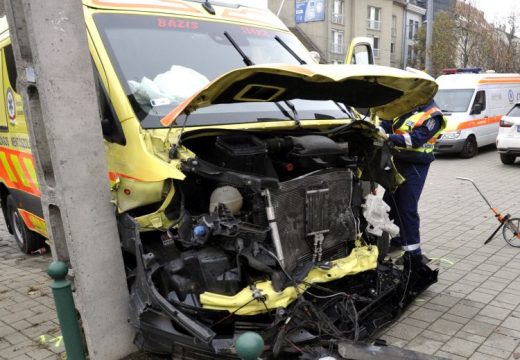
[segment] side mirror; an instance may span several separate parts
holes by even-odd
[[[477,115],[481,113],[483,109],[483,107],[481,103],[475,103],[472,108],[470,115]]]

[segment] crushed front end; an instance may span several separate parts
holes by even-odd
[[[236,130],[211,129],[185,134],[181,142],[191,155],[181,161],[181,171],[187,176],[183,181],[174,181],[175,196],[164,213],[175,222],[166,232],[140,232],[136,221],[129,215],[120,216],[120,231],[129,261],[129,283],[131,291],[131,322],[138,330],[136,345],[147,351],[174,355],[180,358],[237,358],[235,343],[240,334],[250,331],[260,334],[265,343],[264,354],[266,358],[311,359],[337,355],[336,344],[343,339],[366,340],[396,319],[407,305],[425,288],[436,281],[437,272],[413,259],[405,258],[404,267],[396,266],[378,250],[388,238],[375,235],[363,214],[363,204],[375,181],[391,188],[397,185],[387,147],[371,124],[361,120],[330,129]]]

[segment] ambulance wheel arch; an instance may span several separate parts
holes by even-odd
[[[42,247],[43,242],[43,238],[38,234],[28,229],[18,209],[12,196],[10,194],[7,198],[7,215],[9,218],[10,227],[12,228],[13,235],[19,248],[26,254],[30,254],[36,250]]]
[[[43,246],[44,242],[44,238],[40,235],[30,230],[25,223],[13,197],[9,192],[7,188],[4,184],[0,184],[0,194],[2,209],[8,230],[14,237],[18,246],[24,253],[29,254]]]
[[[478,144],[476,138],[474,134],[470,134],[466,139],[464,143],[463,147],[459,155],[462,158],[471,158],[478,154]]]

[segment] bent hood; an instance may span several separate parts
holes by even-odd
[[[183,101],[161,120],[162,125],[170,126],[180,114],[192,112],[200,108],[216,104],[246,102],[271,102],[298,99],[311,100],[331,100],[355,107],[364,108],[372,108],[380,118],[391,119],[406,113],[415,107],[428,103],[436,93],[438,87],[435,81],[427,74],[413,73],[394,68],[374,65],[324,65],[320,64],[306,65],[270,64],[240,68],[229,72],[212,81],[201,90]]]

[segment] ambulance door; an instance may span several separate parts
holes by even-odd
[[[30,148],[26,123],[22,105],[22,97],[16,92],[17,72],[11,43],[3,48],[3,95],[7,116],[9,132],[12,138],[16,133],[16,141],[11,145],[24,152],[30,152]]]
[[[12,47],[11,43],[1,49],[2,63],[2,101],[3,117],[2,121],[6,120],[7,129],[5,139],[0,139],[0,141],[6,141],[5,150],[0,156],[1,165],[5,168],[7,180],[6,182],[15,201],[23,219],[29,229],[44,233],[43,214],[40,199],[35,167],[31,151],[29,137],[24,114],[21,96],[16,92],[17,72]],[[38,224],[34,221],[29,220],[29,213],[39,217]]]
[[[9,145],[9,140],[7,136],[8,128],[8,117],[5,104],[5,97],[0,95],[0,148],[3,148]],[[0,50],[0,65],[2,69],[5,67],[4,56],[3,50]],[[4,72],[3,69],[0,73],[0,84],[3,84],[3,76]]]
[[[488,103],[487,99],[488,95],[486,90],[482,89],[477,89],[474,98],[470,111],[470,120],[472,131],[476,138],[478,146],[481,146],[489,143],[490,135],[492,131],[487,123],[489,118],[488,113]]]

